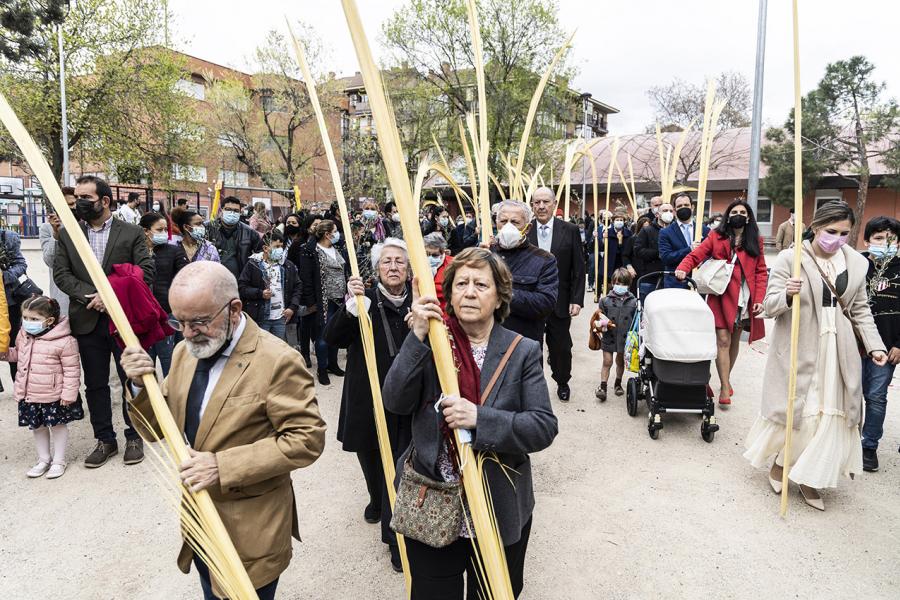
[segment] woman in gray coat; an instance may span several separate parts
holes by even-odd
[[[552,410],[541,361],[541,349],[537,342],[522,337],[483,404],[478,402],[507,350],[519,336],[499,325],[509,312],[513,279],[504,262],[488,250],[470,247],[459,254],[445,272],[444,289],[448,298],[446,322],[451,334],[462,397],[442,397],[432,352],[427,342],[429,319],[443,319],[437,297],[414,298],[410,321],[412,332],[406,339],[387,376],[383,390],[385,407],[396,414],[412,414],[412,445],[398,460],[398,474],[411,451],[413,470],[435,481],[459,481],[459,471],[452,459],[452,429],[470,429],[473,450],[494,454],[503,467],[488,459],[484,462],[484,475],[489,485],[499,531],[504,547],[514,595],[522,591],[524,559],[530,532],[534,498],[529,454],[549,447],[559,430]],[[464,524],[456,541],[437,549],[408,537],[405,542],[412,576],[412,599],[460,600],[464,593],[464,573],[468,583],[468,599],[478,598],[479,589],[472,565],[473,544]],[[434,406],[440,400],[439,413]]]
[[[764,467],[775,456],[768,478],[775,493],[781,492],[788,380],[790,367],[791,307],[793,302],[800,302],[799,345],[791,456],[790,479],[798,484],[806,503],[819,510],[826,509],[819,490],[836,487],[840,476],[851,476],[862,471],[862,453],[859,428],[862,415],[861,363],[854,327],[859,334],[864,353],[876,364],[883,365],[888,359],[868,305],[866,287],[867,259],[845,244],[855,221],[853,210],[844,202],[828,202],[816,211],[811,226],[814,236],[811,241],[803,241],[801,278],[792,278],[793,250],[782,250],[773,266],[763,304],[766,314],[774,319],[769,353],[764,374],[761,412],[747,437],[745,457],[756,467]]]

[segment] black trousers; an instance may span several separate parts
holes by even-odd
[[[480,600],[480,588],[473,564],[473,546],[471,540],[462,538],[443,548],[434,548],[411,539],[405,539],[412,583],[411,600],[463,600]],[[531,530],[532,519],[528,520],[522,531],[520,541],[505,547],[505,551],[514,597],[518,597],[523,588],[524,561]]]
[[[15,304],[13,305],[8,305],[8,314],[11,328],[10,331],[10,346],[14,346],[16,342],[16,338],[21,326],[22,315],[21,306],[20,304]],[[12,381],[14,382],[17,374],[17,362],[9,362],[9,368]]]
[[[571,378],[572,362],[572,350],[573,344],[570,331],[571,317],[560,318],[554,313],[548,317],[545,326],[546,341],[549,353],[548,362],[551,368],[552,376],[558,386],[567,385]]]
[[[396,535],[390,527],[392,515],[384,471],[381,461],[380,451],[376,450],[366,451],[356,453],[364,476],[371,503],[375,508],[381,510],[381,534],[382,542],[393,546],[397,545]]]
[[[107,442],[116,442],[116,434],[112,424],[112,403],[109,382],[111,357],[115,358],[116,369],[123,389],[122,406],[123,415],[126,426],[125,433],[126,439],[130,440],[139,438],[131,423],[124,394],[127,379],[120,365],[121,350],[109,332],[109,317],[103,313],[98,320],[96,327],[88,334],[77,336],[85,382],[85,394],[95,439]]]
[[[220,600],[212,591],[212,585],[209,570],[206,564],[195,555],[193,561],[193,563],[197,570],[200,577],[203,596],[204,600]],[[279,578],[264,586],[255,590],[259,600],[274,600]]]

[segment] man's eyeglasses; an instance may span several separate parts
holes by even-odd
[[[206,331],[212,321],[216,319],[225,309],[231,306],[231,304],[237,299],[231,299],[211,317],[186,321],[182,321],[174,318],[169,318],[168,322],[171,327],[177,331],[183,331],[189,327],[194,330],[201,331]]]

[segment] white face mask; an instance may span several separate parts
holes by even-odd
[[[160,204],[156,203],[153,203],[152,206],[152,210],[155,211],[159,211],[160,209]]]
[[[660,215],[661,220],[665,223],[671,223],[674,219],[674,214],[670,212],[665,212]]]
[[[395,213],[391,215],[391,217],[392,221],[396,223],[400,223],[401,219],[399,213]]]
[[[501,248],[508,249],[518,246],[523,238],[521,233],[517,227],[511,222],[507,222],[499,231],[497,235],[498,242]]]

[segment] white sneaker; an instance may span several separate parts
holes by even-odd
[[[55,479],[61,477],[64,473],[66,469],[66,463],[53,463],[50,467],[46,474],[46,479]]]
[[[40,461],[35,465],[26,473],[27,477],[32,478],[38,478],[44,475],[48,470],[51,465],[47,462]]]

